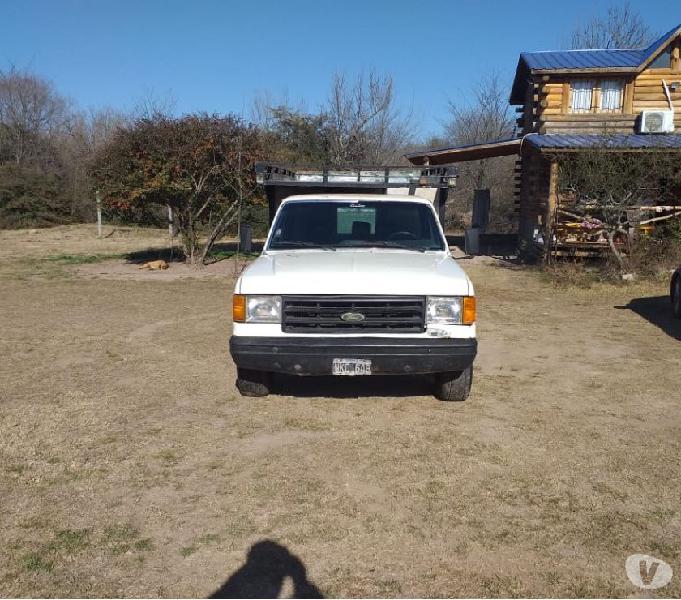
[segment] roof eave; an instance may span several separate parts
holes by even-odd
[[[513,138],[494,142],[489,142],[423,151],[404,155],[413,165],[423,165],[427,158],[430,166],[435,166],[488,158],[513,155],[518,153],[522,143],[522,138]]]
[[[589,67],[580,69],[570,68],[562,68],[540,69],[531,69],[530,72],[533,75],[558,74],[603,73],[626,73],[633,74],[638,72],[638,68],[630,67]]]

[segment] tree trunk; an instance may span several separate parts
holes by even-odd
[[[608,244],[613,255],[617,261],[621,272],[624,273],[625,271],[625,266],[624,259],[621,253],[614,242],[614,238],[618,230],[609,230],[607,233]]]
[[[187,211],[178,211],[177,216],[178,220],[179,238],[180,244],[185,257],[185,263],[189,265],[194,265],[196,260],[197,252],[197,243],[196,234],[192,217]]]
[[[200,259],[200,264],[205,264],[207,256],[217,240],[224,234],[226,229],[234,220],[238,215],[238,204],[233,202],[223,214],[209,235],[203,248]]]

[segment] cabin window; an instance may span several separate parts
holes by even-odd
[[[621,113],[623,108],[624,92],[624,81],[619,79],[590,80],[581,79],[572,81],[571,88],[570,113]]]
[[[601,85],[600,110],[603,112],[621,112],[623,104],[624,86],[622,81],[618,80],[602,80]]]
[[[672,56],[671,47],[668,47],[665,51],[660,54],[650,63],[649,68],[670,69],[672,64]]]
[[[571,111],[574,113],[580,113],[591,112],[594,87],[596,83],[592,80],[576,80],[572,82],[572,88]]]

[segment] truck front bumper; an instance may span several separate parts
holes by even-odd
[[[239,368],[300,375],[331,375],[333,358],[371,360],[371,374],[420,374],[463,371],[472,364],[477,352],[477,340],[469,338],[383,338],[361,337],[262,337],[232,336],[230,340],[230,352],[235,363]]]

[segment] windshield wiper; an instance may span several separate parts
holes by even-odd
[[[272,250],[285,249],[279,246],[284,246],[288,248],[309,248],[334,251],[337,249],[332,246],[319,244],[317,243],[306,241],[281,241],[276,243],[275,247],[271,245],[269,249]]]
[[[411,246],[397,242],[388,240],[379,240],[375,241],[371,241],[361,242],[357,247],[382,247],[395,248],[424,253],[427,248],[420,246]],[[353,245],[347,247],[352,247],[355,245],[355,241],[353,241]]]

